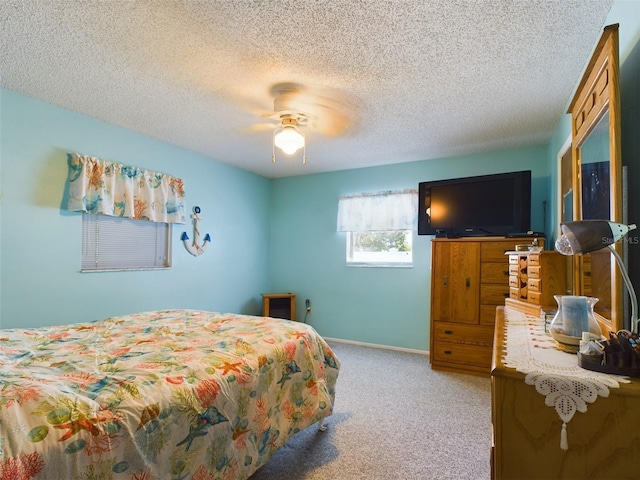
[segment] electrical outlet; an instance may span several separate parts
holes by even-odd
[[[306,311],[309,313],[313,312],[312,311],[312,309],[309,298],[305,300]]]

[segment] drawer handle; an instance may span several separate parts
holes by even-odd
[[[451,330],[447,330],[449,329],[445,330],[444,331],[443,333],[447,335],[449,335],[453,334],[453,331]]]
[[[470,277],[467,277],[465,282],[466,288],[470,288]]]
[[[509,296],[509,293],[504,293],[503,296],[504,294],[504,298],[509,298],[510,294]]]
[[[509,271],[507,270],[508,271],[503,271],[503,273],[505,276],[509,276]]]
[[[443,286],[446,287],[448,286],[448,276],[443,276]]]
[[[444,354],[449,355],[451,355],[453,352],[449,350],[445,350],[444,353]]]

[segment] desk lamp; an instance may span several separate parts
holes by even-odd
[[[555,247],[558,252],[564,255],[582,255],[608,247],[615,258],[622,275],[630,297],[632,306],[630,328],[633,333],[638,333],[638,300],[629,276],[622,259],[613,245],[630,231],[636,229],[636,224],[625,225],[604,220],[581,220],[583,221],[565,222],[561,224],[562,235],[556,240]]]

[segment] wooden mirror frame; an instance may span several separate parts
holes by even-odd
[[[582,146],[604,116],[609,113],[609,139],[610,215],[607,220],[622,223],[623,219],[622,202],[622,188],[620,147],[621,143],[620,112],[618,23],[605,28],[568,109],[572,119],[573,198],[574,220],[581,220],[583,214],[582,201],[583,197],[581,172],[582,172],[581,152]],[[604,330],[616,331],[624,327],[623,290],[623,281],[614,259],[609,249],[593,252],[593,268],[588,267],[583,257],[578,257],[573,263],[573,277],[574,293],[580,295],[588,295],[592,292],[585,280],[591,274],[591,284],[600,285],[604,282],[610,281],[610,301],[606,311],[600,312],[603,317],[601,321]],[[598,272],[596,268],[596,254],[609,260],[608,265]],[[622,242],[618,242],[616,249],[622,256]]]

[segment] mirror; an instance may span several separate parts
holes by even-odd
[[[603,116],[585,140],[580,149],[580,163],[582,215],[582,219],[610,219],[611,213],[610,195],[611,191],[610,179],[609,132],[610,124],[608,110]]]
[[[609,151],[610,135],[609,111],[607,110],[586,138],[580,149],[581,204],[582,219],[612,219],[610,196],[611,192],[610,177],[610,168],[611,164]],[[582,269],[583,285],[582,294],[600,299],[593,309],[607,319],[611,319],[613,315],[611,301],[611,270],[615,268],[615,261],[607,248],[587,255],[583,259]]]
[[[622,223],[620,140],[620,119],[618,73],[618,24],[606,27],[580,83],[569,108],[572,118],[572,181],[573,219],[604,219]],[[592,296],[600,299],[593,309],[601,315],[604,330],[616,331],[624,327],[622,281],[614,259],[607,248],[578,258],[573,263],[573,294]],[[615,247],[621,255],[622,250],[620,242]]]

